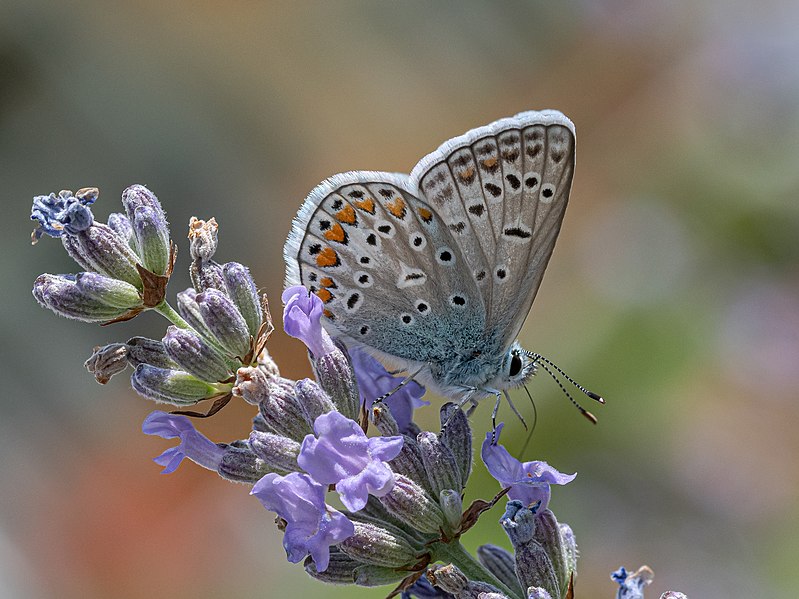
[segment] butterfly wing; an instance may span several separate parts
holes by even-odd
[[[485,312],[476,283],[470,276],[464,276],[464,259],[451,232],[432,208],[418,197],[419,193],[407,175],[360,171],[341,174],[328,179],[311,192],[294,221],[284,252],[287,268],[286,285],[303,284],[324,301],[325,326],[334,333],[409,363],[441,362],[452,355],[453,349],[478,342],[485,329]]]
[[[574,169],[575,139],[573,123],[557,110],[525,112],[470,131],[443,144],[439,149],[422,159],[412,171],[411,179],[420,191],[422,199],[432,207],[455,238],[486,306],[486,334],[500,335],[499,345],[505,349],[515,340],[535,297],[554,246],[566,208]]]

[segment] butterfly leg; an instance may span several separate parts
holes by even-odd
[[[413,380],[426,366],[426,365],[419,368],[418,370],[404,378],[396,387],[392,389],[388,392],[379,397],[374,400],[373,405],[376,403],[383,403],[385,399],[386,399],[395,393],[404,386]]]

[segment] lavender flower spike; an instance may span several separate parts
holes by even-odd
[[[521,501],[526,506],[530,506],[537,502],[541,502],[537,511],[541,512],[547,508],[550,497],[550,484],[556,484],[563,485],[569,483],[576,477],[576,473],[571,475],[561,473],[542,461],[532,461],[523,463],[511,456],[507,450],[502,446],[498,442],[504,423],[500,423],[494,432],[488,431],[481,450],[481,456],[490,474],[504,487],[511,487],[507,498]],[[492,444],[492,437],[496,438]]]
[[[299,339],[304,342],[315,358],[319,358],[331,352],[336,348],[327,332],[321,327],[321,318],[324,309],[322,300],[302,286],[294,286],[286,289],[281,296],[284,304],[284,315],[283,319],[285,332],[291,336]]]
[[[396,457],[402,448],[403,440],[401,436],[368,438],[358,424],[338,412],[332,411],[317,417],[314,423],[314,430],[317,436],[307,435],[303,441],[297,463],[320,484],[335,484],[343,504],[348,510],[356,512],[364,508],[370,494],[380,497],[389,493],[394,485],[394,474],[386,463]]]
[[[166,439],[179,438],[180,444],[163,452],[160,456],[153,458],[155,462],[164,467],[163,474],[167,474],[175,471],[184,458],[188,458],[201,466],[213,471],[217,471],[225,451],[222,447],[212,442],[196,430],[189,419],[185,416],[169,414],[162,411],[153,411],[143,422],[142,431],[146,434],[159,436]]]
[[[269,473],[259,480],[250,492],[269,510],[273,511],[286,522],[283,544],[290,562],[297,563],[310,554],[318,572],[323,572],[327,569],[330,559],[330,547],[337,544],[350,537],[356,531],[353,523],[341,513],[326,505],[324,501],[325,487],[313,481],[308,475],[300,473],[292,473],[285,476]]]

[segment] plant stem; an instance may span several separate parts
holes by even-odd
[[[451,563],[457,567],[469,580],[478,581],[487,583],[495,587],[510,598],[522,599],[481,565],[458,541],[450,543],[442,543],[437,546],[434,555],[435,559],[447,563]]]
[[[183,329],[192,329],[192,327],[170,306],[166,300],[164,300],[153,309],[161,314],[176,326]]]

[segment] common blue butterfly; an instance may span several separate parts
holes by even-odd
[[[522,385],[539,366],[559,368],[538,354],[524,351],[516,338],[529,311],[554,247],[567,206],[575,162],[575,132],[573,123],[558,110],[527,111],[472,130],[441,145],[416,165],[410,175],[367,171],[353,171],[335,175],[317,186],[309,195],[296,216],[284,249],[287,286],[304,285],[324,301],[324,325],[332,336],[365,348],[377,357],[404,370],[438,394],[466,403]]]

